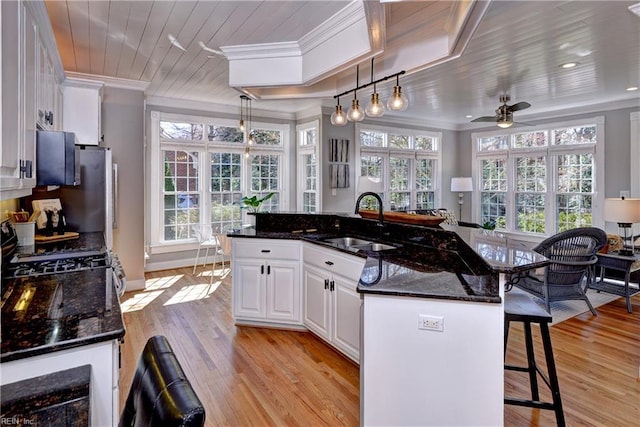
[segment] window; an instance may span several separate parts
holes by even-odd
[[[390,128],[358,125],[356,129],[358,137],[359,163],[359,175],[380,178],[384,184],[384,192],[380,194],[386,209],[404,211],[436,208],[440,200],[438,187],[439,177],[440,152],[439,147],[442,136],[438,133],[410,129]]]
[[[262,210],[273,211],[287,209],[282,194],[283,180],[287,178],[283,167],[288,137],[288,126],[254,122],[252,132],[256,142],[245,156],[246,137],[239,129],[235,120],[198,117],[156,112],[151,112],[150,180],[149,185],[151,197],[151,247],[156,248],[166,247],[170,251],[176,245],[193,243],[195,238],[192,229],[194,225],[210,224],[213,230],[220,232],[241,227],[245,220],[239,201],[245,195],[263,196],[272,191],[277,194],[262,206]]]
[[[573,123],[548,125],[543,128],[522,129],[510,132],[500,131],[472,135],[474,146],[474,175],[480,184],[480,191],[475,200],[479,209],[474,213],[479,219],[479,223],[494,222],[497,229],[512,232],[545,236],[573,228],[603,224],[601,216],[593,207],[603,202],[603,194],[604,178],[597,170],[604,170],[604,118],[596,118]]]
[[[311,122],[303,124],[297,126],[297,166],[298,170],[297,201],[297,210],[304,212],[315,213],[321,211],[320,200],[321,200],[319,183],[322,183],[320,174],[321,170],[319,163],[321,146],[318,131],[320,122],[316,120]]]

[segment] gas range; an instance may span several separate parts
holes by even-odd
[[[113,277],[113,284],[118,294],[123,295],[125,286],[125,275],[117,255],[110,251],[107,251],[103,244],[101,233],[86,233],[74,241],[62,242],[57,245],[36,246],[29,251],[17,251],[8,261],[3,263],[2,276],[4,281],[28,277],[34,280],[42,276],[89,271],[100,269],[108,269]]]

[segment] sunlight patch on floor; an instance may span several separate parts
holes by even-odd
[[[165,291],[162,290],[155,290],[157,291],[143,292],[134,295],[121,303],[121,309],[123,313],[130,312],[139,311],[145,307],[153,301]]]
[[[217,281],[210,284],[201,284],[186,286],[173,295],[164,305],[170,305],[192,301],[199,300],[207,297],[214,292],[219,287],[222,282],[221,281]]]
[[[145,283],[145,290],[152,290],[169,288],[175,283],[184,277],[183,273],[178,275],[175,275],[160,277],[159,278],[147,279]]]

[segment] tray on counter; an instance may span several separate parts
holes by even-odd
[[[383,213],[385,221],[427,226],[436,226],[443,222],[446,218],[437,216],[417,214],[402,212],[384,211]],[[370,210],[359,210],[360,217],[371,219],[377,219],[379,215],[378,211]]]
[[[79,232],[71,232],[67,231],[62,235],[57,234],[57,233],[50,236],[46,236],[38,234],[36,234],[34,238],[35,244],[42,244],[53,243],[68,240],[79,239]]]

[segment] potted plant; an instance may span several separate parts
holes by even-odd
[[[255,213],[259,212],[261,207],[262,203],[270,199],[275,193],[270,191],[265,197],[259,198],[255,195],[251,197],[243,196],[240,201],[242,204],[242,208],[245,208],[249,210],[249,212]]]

